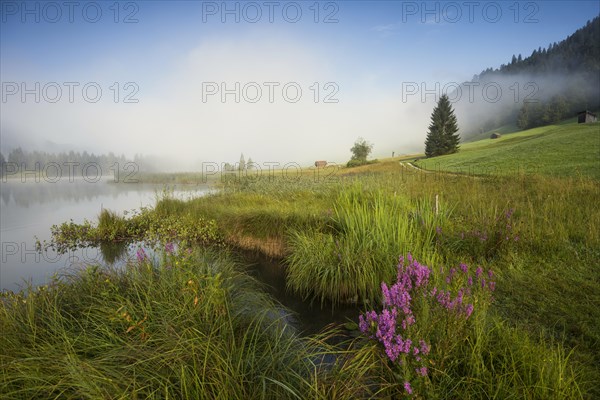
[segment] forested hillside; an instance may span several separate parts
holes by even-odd
[[[511,61],[495,69],[489,68],[474,76],[473,81],[481,85],[499,82],[504,90],[504,96],[510,101],[498,102],[488,109],[487,115],[463,131],[463,138],[509,124],[516,124],[521,130],[558,122],[566,118],[575,116],[577,112],[584,110],[596,111],[600,109],[600,17],[596,17],[560,43],[549,43],[547,47],[534,49],[530,56],[513,55]],[[466,111],[474,111],[473,107],[466,106]]]

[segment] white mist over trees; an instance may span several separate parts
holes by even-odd
[[[454,105],[461,124],[461,129],[463,138],[507,125],[516,126],[523,129],[554,123],[575,116],[577,112],[584,110],[600,110],[600,40],[600,16],[596,18],[559,43],[551,43],[545,48],[534,49],[531,55],[525,58],[513,55],[510,63],[501,65],[498,69],[489,68],[474,76],[472,82],[465,82],[449,96]]]

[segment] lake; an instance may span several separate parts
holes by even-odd
[[[60,255],[50,250],[41,254],[35,250],[36,237],[42,241],[50,239],[52,225],[72,220],[78,224],[86,219],[95,222],[98,215],[103,208],[121,213],[145,206],[152,206],[165,187],[165,185],[110,183],[108,177],[106,181],[90,182],[82,179],[62,180],[54,183],[43,181],[12,179],[6,179],[0,183],[0,215],[1,249],[0,272],[0,290],[17,290],[27,282],[37,285],[44,284],[53,273],[62,268],[84,262],[105,262],[101,252],[96,248],[81,249]],[[209,193],[210,187],[191,185],[168,188],[176,198],[189,198]]]
[[[107,255],[107,248],[82,248],[61,255],[51,250],[40,253],[35,250],[36,237],[41,241],[50,239],[52,225],[72,220],[78,224],[87,219],[94,222],[102,209],[109,209],[120,213],[154,205],[166,185],[110,183],[110,176],[106,181],[90,182],[80,179],[51,182],[22,181],[18,179],[7,179],[0,183],[0,216],[1,242],[0,289],[16,291],[26,286],[27,281],[36,286],[43,284],[55,273],[91,263],[104,265],[124,263],[123,259],[115,261]],[[246,252],[241,252],[249,273],[265,284],[265,290],[281,303],[296,314],[299,328],[306,333],[318,332],[326,325],[333,322],[339,323],[357,318],[358,310],[356,306],[338,306],[334,312],[327,306],[322,309],[317,305],[313,306],[287,291],[285,285],[285,270],[281,262]],[[184,199],[205,195],[212,189],[206,185],[177,185],[168,189],[174,197]]]

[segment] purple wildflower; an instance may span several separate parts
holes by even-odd
[[[428,371],[427,367],[423,367],[425,366],[418,368],[416,368],[416,373],[421,376],[427,376],[428,372]]]
[[[405,381],[404,384],[404,388],[405,390],[409,395],[412,394],[412,389],[410,383],[407,381]]]
[[[512,215],[514,212],[514,208],[510,208],[505,214],[506,219],[510,219]]]
[[[465,314],[467,319],[470,317],[474,309],[474,306],[472,304],[468,304],[465,310]]]
[[[171,242],[167,242],[165,246],[165,252],[168,254],[173,254],[174,250],[174,244]]]
[[[144,262],[146,260],[147,256],[143,248],[139,248],[136,253],[137,260],[140,262]]]

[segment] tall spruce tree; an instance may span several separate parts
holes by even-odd
[[[427,157],[432,157],[458,152],[460,137],[459,139],[457,120],[448,97],[445,93],[440,98],[437,105],[434,109],[431,116],[431,120],[425,144],[425,153]]]

